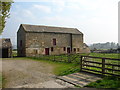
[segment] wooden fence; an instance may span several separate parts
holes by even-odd
[[[66,54],[62,55],[40,55],[34,58],[38,58],[42,60],[47,60],[59,62],[71,63],[76,62],[74,63],[79,63],[80,62],[79,58],[80,60],[79,56],[80,58],[80,54]]]
[[[120,76],[120,59],[106,58],[99,57],[87,56],[80,56],[80,69],[81,71],[85,71],[93,73],[95,73],[103,75],[111,75]]]
[[[48,60],[58,62],[72,63],[76,63],[80,64],[80,69],[81,71],[85,71],[97,74],[106,75],[111,75],[120,76],[120,59],[107,58],[99,57],[89,56],[85,56],[78,54],[68,54],[64,55],[40,55],[34,58],[37,58],[43,60]]]

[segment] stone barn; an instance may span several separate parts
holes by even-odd
[[[1,56],[0,57],[4,58],[8,58],[12,56],[12,47],[11,40],[8,38],[3,38],[1,39],[0,40],[0,51],[1,55],[0,53]]]
[[[90,53],[90,49],[83,43],[83,33],[81,32],[76,28],[72,28],[58,27],[47,26],[37,25],[33,25],[21,24],[17,33],[17,44],[18,56],[29,56],[46,55],[55,55],[71,53]]]

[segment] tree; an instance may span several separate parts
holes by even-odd
[[[6,21],[7,17],[8,19],[10,15],[10,11],[11,5],[13,2],[12,0],[7,0],[7,2],[4,1],[4,2],[1,0],[0,1],[0,35],[2,33],[5,26]]]

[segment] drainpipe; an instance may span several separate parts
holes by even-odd
[[[72,34],[70,34],[70,43],[71,53],[72,51]]]

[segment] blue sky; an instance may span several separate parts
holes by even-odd
[[[17,36],[17,31],[21,23],[22,24],[46,25],[51,26],[57,26],[78,28],[80,31],[84,33],[84,42],[88,44],[96,43],[113,42],[118,42],[118,1],[120,0],[23,0],[25,2],[22,2],[22,0],[14,0],[16,2],[12,4],[12,5],[10,13],[11,14],[9,19],[7,19],[6,27],[4,28],[4,32],[2,33],[2,37],[5,38],[11,38],[13,44],[16,44]]]

